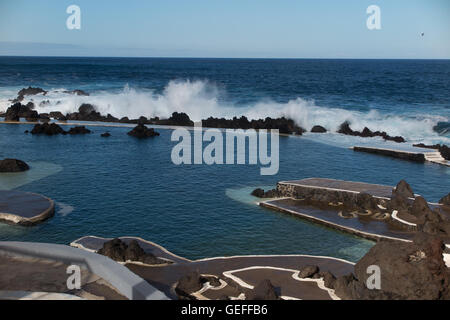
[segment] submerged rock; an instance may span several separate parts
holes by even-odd
[[[0,160],[0,172],[4,173],[13,172],[21,172],[29,170],[29,166],[23,161],[16,159],[11,159],[7,158],[3,160]]]
[[[134,129],[129,132],[128,131],[128,135],[133,136],[139,138],[146,138],[153,137],[161,135],[152,128],[148,128],[144,125],[142,124],[138,124]]]
[[[104,132],[106,133],[102,133],[101,136],[102,137],[109,137],[112,135],[108,132]]]

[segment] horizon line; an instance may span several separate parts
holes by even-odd
[[[237,60],[241,59],[256,60],[450,60],[450,58],[348,58],[350,57],[344,58],[340,57],[332,58],[324,58],[302,57],[234,57],[205,57],[197,56],[199,57],[179,56],[96,56],[82,55],[78,56],[64,55],[6,55],[0,54],[0,58],[114,58],[121,59],[125,58],[130,59],[222,59]]]

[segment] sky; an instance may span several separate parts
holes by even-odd
[[[130,0],[126,1],[90,0],[0,0],[0,55],[45,56],[115,56],[138,57],[194,57],[269,58],[367,58],[450,59],[450,0],[192,0]],[[369,16],[365,11],[371,4],[380,7],[381,30],[369,30],[365,24]],[[68,30],[66,20],[71,15],[65,12],[69,5],[78,5],[81,12],[81,29]]]

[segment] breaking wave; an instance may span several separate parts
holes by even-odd
[[[119,118],[123,117],[136,118],[141,116],[166,118],[176,111],[187,113],[195,122],[210,116],[230,118],[234,116],[246,116],[250,119],[258,119],[268,117],[279,117],[284,116],[292,119],[299,125],[309,131],[314,125],[320,125],[335,132],[343,121],[350,121],[352,129],[361,130],[366,126],[372,130],[386,131],[390,135],[400,135],[411,141],[440,142],[450,142],[448,126],[450,119],[444,116],[416,114],[406,115],[381,113],[375,110],[367,112],[317,106],[314,101],[299,98],[283,103],[266,100],[248,105],[238,105],[223,100],[217,87],[206,81],[187,81],[170,81],[161,93],[157,93],[153,90],[145,89],[136,89],[126,86],[122,89],[117,91],[97,91],[88,96],[78,96],[65,93],[66,88],[59,88],[50,90],[47,95],[30,96],[25,102],[32,100],[35,104],[38,112],[60,111],[64,113],[75,112],[82,103],[92,103],[101,114],[110,114]],[[6,100],[14,98],[17,92],[1,92],[0,109],[6,109],[9,104]],[[5,100],[5,93],[9,95]]]

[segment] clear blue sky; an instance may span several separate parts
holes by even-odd
[[[94,0],[0,0],[0,55],[56,55],[89,56],[157,56],[180,57],[251,57],[328,58],[450,58],[450,0],[236,0],[134,0],[120,1]],[[67,30],[66,25],[66,7],[76,3],[81,9],[81,30]],[[366,26],[366,8],[373,3],[381,8],[381,30],[368,30]]]

